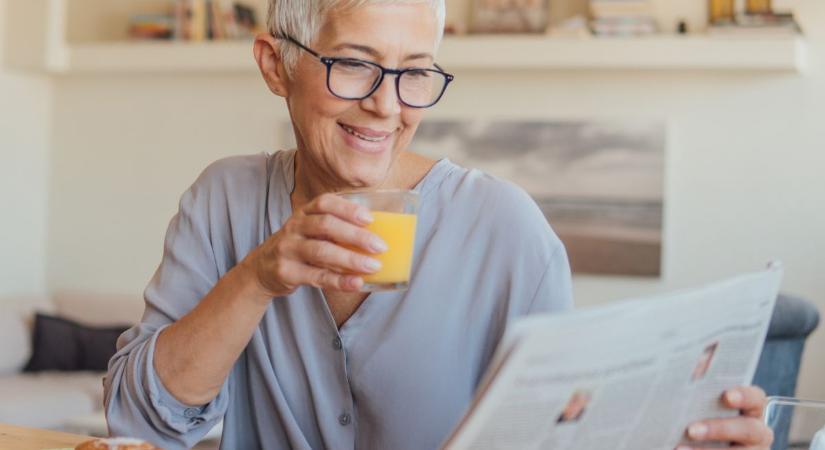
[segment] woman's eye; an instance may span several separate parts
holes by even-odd
[[[365,63],[358,61],[346,60],[342,60],[337,63],[343,68],[353,70],[365,69],[369,69],[369,66]]]
[[[419,70],[410,70],[406,72],[407,76],[409,76],[415,78],[422,78],[431,77],[430,72],[426,70],[421,69]]]

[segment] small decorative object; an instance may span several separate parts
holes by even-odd
[[[773,13],[772,7],[771,0],[747,0],[746,5],[746,13],[754,15],[768,15]]]
[[[548,25],[549,9],[548,0],[472,0],[471,31],[477,33],[542,33],[546,31]]]
[[[712,25],[721,25],[734,23],[735,19],[735,0],[709,0],[709,20]]]

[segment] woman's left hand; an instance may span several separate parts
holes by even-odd
[[[725,407],[740,410],[742,414],[738,417],[706,420],[691,424],[685,433],[690,441],[728,443],[733,444],[733,448],[751,450],[769,450],[773,440],[773,431],[762,421],[762,415],[766,400],[766,394],[762,389],[754,386],[743,386],[726,391],[723,395],[721,401]],[[706,450],[705,447],[691,445],[680,445],[677,450]]]

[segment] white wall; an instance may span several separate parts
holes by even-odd
[[[14,72],[5,66],[6,46],[11,44],[7,41],[5,25],[7,18],[5,0],[0,0],[0,236],[0,297],[13,296],[38,296],[46,293],[46,224],[48,201],[48,191],[47,187],[50,125],[51,97],[50,81],[44,77]]]
[[[785,290],[811,298],[825,312],[825,277],[821,276],[825,246],[825,182],[822,173],[825,163],[825,65],[821,56],[825,54],[825,6],[815,0],[799,0],[798,7],[810,39],[811,68],[807,75],[646,72],[524,72],[510,77],[503,88],[504,73],[462,72],[443,103],[431,113],[433,117],[516,117],[556,119],[638,117],[666,119],[669,125],[664,272],[662,280],[577,277],[575,287],[579,304],[592,305],[627,296],[672,289],[759,268],[770,259],[782,259],[786,265]],[[270,150],[277,139],[277,122],[285,117],[283,106],[254,75],[218,76],[193,74],[186,76],[104,77],[80,76],[56,78],[54,97],[54,154],[51,161],[48,281],[52,290],[83,289],[137,293],[144,287],[160,257],[165,226],[175,210],[178,196],[208,162],[224,155]],[[819,331],[810,343],[802,374],[800,395],[825,399],[825,359],[818,357],[825,349],[825,333]]]
[[[166,225],[176,210],[179,197],[209,162],[226,155],[271,150],[275,141],[273,128],[281,106],[254,77],[204,77],[195,75],[186,77],[140,78],[105,78],[91,77],[61,78],[56,81],[55,102],[55,154],[51,162],[53,176],[51,181],[52,217],[49,226],[49,279],[52,290],[90,290],[140,293],[159,262]]]

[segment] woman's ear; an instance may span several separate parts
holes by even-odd
[[[261,33],[256,36],[253,50],[255,59],[263,77],[269,88],[275,94],[282,97],[286,97],[288,93],[288,76],[281,56],[279,43],[273,36],[268,33]]]

